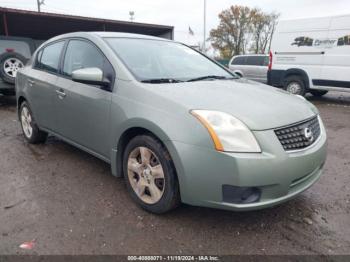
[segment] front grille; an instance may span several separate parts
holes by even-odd
[[[321,131],[318,119],[319,118],[315,117],[314,118],[301,122],[286,127],[280,128],[274,131],[283,147],[287,151],[298,150],[303,149],[313,144],[317,140],[320,135]]]

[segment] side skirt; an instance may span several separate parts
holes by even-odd
[[[111,160],[105,157],[98,153],[94,152],[94,151],[83,146],[75,142],[60,135],[52,131],[45,128],[41,128],[40,126],[40,129],[53,135],[67,143],[74,146],[98,158],[109,164],[111,164]]]

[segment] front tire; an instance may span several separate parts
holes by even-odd
[[[284,83],[284,89],[290,93],[296,95],[298,95],[305,96],[306,92],[306,90],[304,82],[302,78],[298,76],[290,76],[288,77],[287,77]]]
[[[320,97],[328,93],[328,91],[326,90],[310,90],[310,92],[313,96],[318,97]]]
[[[179,186],[173,162],[168,152],[161,142],[149,135],[142,135],[134,138],[129,142],[125,149],[123,157],[123,171],[128,191],[135,202],[139,204],[144,209],[153,213],[159,214],[167,212],[177,207],[180,202]]]
[[[27,103],[28,102],[23,102],[20,107],[19,113],[19,117],[24,137],[29,143],[34,144],[41,143],[45,142],[48,134],[45,132],[40,130],[36,123],[31,110],[30,109]]]

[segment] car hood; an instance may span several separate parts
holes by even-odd
[[[298,122],[313,116],[318,112],[312,104],[301,98],[276,88],[244,79],[237,80],[224,80],[206,81],[190,82],[171,84],[147,84],[155,94],[180,104],[189,110],[196,109],[214,110],[229,113],[242,121],[252,130],[265,130],[283,126]]]

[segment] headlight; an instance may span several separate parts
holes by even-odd
[[[252,133],[245,124],[238,119],[229,114],[222,112],[217,111],[199,110],[192,110],[191,113],[194,116],[204,125],[208,131],[212,139],[215,146],[216,150],[220,151],[233,152],[261,152],[260,147]]]

